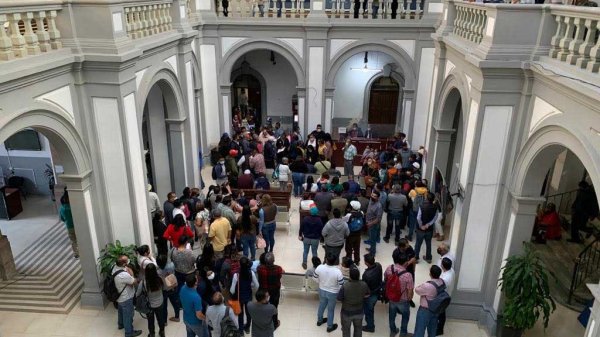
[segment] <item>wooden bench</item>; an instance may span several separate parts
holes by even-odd
[[[272,189],[268,190],[254,189],[243,189],[246,197],[252,199],[256,199],[256,195],[268,194],[271,198],[274,204],[279,207],[285,207],[289,212],[291,205],[291,191],[288,189],[287,191],[283,191]],[[240,191],[238,188],[236,191]]]

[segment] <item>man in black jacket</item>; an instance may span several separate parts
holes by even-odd
[[[367,267],[362,276],[362,280],[366,282],[370,291],[370,296],[364,299],[364,309],[366,325],[362,327],[362,331],[372,333],[375,331],[374,316],[374,308],[377,301],[378,300],[382,285],[383,273],[382,267],[379,263],[375,262],[375,257],[371,254],[365,254],[363,258]]]
[[[417,215],[416,242],[415,249],[417,261],[419,259],[420,249],[423,242],[425,240],[426,248],[426,255],[422,257],[430,264],[432,263],[431,244],[433,234],[435,221],[437,217],[437,208],[434,204],[435,196],[433,193],[427,193],[427,200],[419,207]]]

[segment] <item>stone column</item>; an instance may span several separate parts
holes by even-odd
[[[433,151],[429,155],[433,157],[432,161],[433,165],[428,171],[427,178],[428,176],[429,181],[434,181],[435,169],[436,167],[440,171],[443,178],[448,179],[446,170],[448,166],[448,162],[449,158],[452,135],[457,131],[453,129],[441,129],[434,126],[435,134],[435,141]],[[450,182],[446,180],[446,185],[450,187]]]
[[[153,86],[148,96],[146,105],[148,121],[147,121],[149,149],[150,153],[154,178],[154,188],[161,200],[165,200],[167,193],[173,191],[171,168],[171,161],[169,155],[167,128],[164,117],[165,116],[162,93],[157,86]]]
[[[323,127],[324,131],[333,135],[334,131],[332,128],[332,119],[335,118],[334,113],[334,94],[335,88],[325,88],[325,114],[324,118]]]
[[[298,125],[300,129],[300,133],[305,141],[307,133],[306,119],[307,121],[306,114],[306,89],[304,88],[297,88],[298,92],[297,91],[298,99]]]
[[[221,128],[222,132],[226,132],[232,135],[231,131],[232,125],[232,102],[233,102],[231,89],[231,85],[221,85],[220,89],[222,104],[222,112],[219,117],[219,121]],[[256,126],[263,125],[263,121],[257,121]],[[262,118],[264,119],[266,118],[266,114],[263,114]]]
[[[188,166],[187,165],[186,151],[187,145],[185,139],[185,127],[186,119],[166,119],[168,136],[169,134],[171,159],[172,163],[171,168],[171,172],[173,180],[175,192],[179,194],[188,184],[186,177],[188,176],[187,171]]]
[[[70,199],[71,207],[79,249],[79,257],[81,265],[84,283],[84,287],[81,297],[81,307],[86,308],[103,309],[105,302],[101,290],[102,279],[98,270],[97,261],[104,243],[98,242],[93,205],[97,204],[92,199],[91,187],[92,187],[91,171],[78,175],[63,175],[59,176],[59,180],[66,184]],[[131,226],[130,224],[122,224],[120,225]]]
[[[206,134],[208,148],[218,145],[222,130],[219,124],[215,123],[215,114],[219,112],[220,98],[219,94],[217,66],[217,40],[210,38],[211,43],[204,43],[199,46],[200,53],[199,57],[202,80],[203,106],[204,120],[208,123],[205,123],[204,130]]]
[[[411,140],[412,126],[412,122],[414,94],[414,90],[404,90],[403,94],[402,107],[403,114],[401,123],[400,128],[401,131],[406,134],[409,141]]]
[[[595,300],[592,308],[591,313],[584,336],[587,337],[600,337],[600,327],[599,329],[600,321],[600,284],[587,284],[587,286],[590,290]]]
[[[511,210],[507,237],[503,256],[503,260],[512,255],[523,253],[523,242],[525,241],[529,242],[532,234],[538,207],[545,202],[545,198],[525,197],[511,195]]]

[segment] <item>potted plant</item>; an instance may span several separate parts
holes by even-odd
[[[501,319],[498,323],[497,335],[504,337],[509,336],[520,337],[523,331],[533,328],[539,317],[543,318],[544,328],[547,328],[550,315],[556,308],[555,302],[550,294],[548,273],[543,263],[530,244],[526,243],[523,254],[512,256],[506,259],[506,264],[501,270],[501,277],[499,281],[499,287],[504,295],[504,306]]]
[[[120,255],[124,255],[128,256],[130,261],[130,265],[135,273],[137,270],[137,261],[136,246],[132,244],[132,245],[123,246],[118,239],[114,244],[112,243],[107,244],[105,248],[101,250],[101,254],[98,260],[100,267],[100,271],[105,277],[111,275],[113,267],[114,267]]]

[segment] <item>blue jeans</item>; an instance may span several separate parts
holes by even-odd
[[[323,319],[323,314],[327,306],[327,327],[330,328],[333,326],[334,319],[335,309],[337,298],[337,294],[326,291],[319,289],[319,301],[318,316],[317,318],[320,323]]]
[[[173,308],[175,316],[173,317],[178,318],[180,317],[180,310],[181,306],[180,304],[179,295],[175,289],[171,289],[173,290],[165,291],[163,289],[163,314],[165,318],[167,317],[168,313],[167,298],[169,300]]]
[[[387,223],[385,239],[389,239],[393,230],[395,230],[395,241],[399,241],[400,237],[401,225],[402,224],[403,212],[401,211],[389,211],[387,214]]]
[[[416,216],[417,218],[417,212],[416,212],[411,209],[409,210],[408,219],[408,232],[406,236],[409,240],[410,241],[412,241],[414,231],[415,231],[417,221]]]
[[[377,17],[379,6],[374,6],[373,4],[372,9],[372,18],[377,18]]]
[[[273,252],[275,241],[274,235],[276,227],[276,223],[274,222],[269,224],[265,224],[262,229],[263,239],[264,239],[266,243],[265,252]]]
[[[410,316],[410,310],[408,301],[398,302],[393,302],[389,301],[389,322],[390,330],[393,334],[398,330],[395,323],[396,315],[399,314],[402,316],[401,322],[400,333],[402,335],[407,335],[407,329]]]
[[[133,298],[125,301],[118,304],[118,327],[124,327],[125,337],[129,337],[133,335],[134,329],[133,329],[134,307]]]
[[[366,326],[369,330],[373,330],[375,329],[374,318],[374,308],[378,300],[378,294],[373,294],[366,298],[363,305],[365,316]]]
[[[303,173],[294,172],[292,173],[293,191],[293,195],[296,196],[301,196],[303,192],[302,184],[304,183],[305,179],[305,174]]]
[[[427,329],[427,336],[435,336],[436,334],[438,316],[427,309],[423,308],[424,307],[419,307],[417,314],[414,333],[414,337],[425,337],[425,332]]]
[[[426,246],[426,250],[425,259],[428,260],[432,260],[431,249],[431,243],[433,235],[433,230],[425,231],[417,230],[416,233],[416,239],[415,250],[416,258],[419,259],[420,257],[420,252],[421,246],[424,239]]]
[[[201,325],[193,325],[186,323],[185,324],[187,336],[188,337],[196,337],[196,336],[200,337],[204,337],[208,336],[208,329],[206,325],[207,324],[202,323]]]
[[[303,263],[307,263],[307,259],[309,250],[310,248],[312,251],[312,255],[313,257],[318,256],[318,246],[320,241],[321,240],[317,239],[304,238],[303,241],[304,250],[303,251]]]
[[[247,234],[242,234],[240,240],[242,244],[243,254],[244,256],[249,257],[249,253],[250,255],[251,262],[255,260],[256,250],[256,237],[255,235]]]
[[[371,247],[370,249],[370,253],[374,256],[376,255],[376,246],[377,242],[379,239],[380,228],[380,224],[374,224],[368,231],[369,238],[368,240]]]

